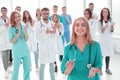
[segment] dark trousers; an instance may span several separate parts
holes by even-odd
[[[12,50],[10,50],[10,56],[9,60],[11,63],[13,59],[12,58]]]
[[[106,69],[110,69],[109,68],[110,56],[106,56],[105,59],[106,65]]]

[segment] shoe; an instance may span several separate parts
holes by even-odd
[[[8,67],[7,70],[7,72],[12,73],[13,69],[12,71],[12,67]]]
[[[8,62],[9,66],[12,66],[13,62],[12,64],[12,61],[10,61]]]
[[[55,72],[59,71],[58,70],[57,64],[55,67]]]
[[[39,72],[39,67],[36,67],[35,70],[37,72]]]
[[[100,75],[104,74],[103,73],[101,69],[100,71]]]
[[[111,75],[112,75],[112,71],[111,73],[110,69],[106,69],[106,73],[110,74]]]
[[[8,78],[9,74],[8,71],[5,71],[4,77],[7,78]]]

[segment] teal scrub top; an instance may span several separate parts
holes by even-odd
[[[91,44],[91,49],[89,44],[86,44],[86,45],[83,52],[81,52],[79,48],[78,49],[77,45],[75,50],[75,47],[71,47],[72,44],[68,44],[64,49],[64,55],[61,65],[61,70],[63,74],[66,69],[66,65],[67,61],[72,60],[74,60],[75,64],[75,65],[71,73],[69,74],[67,79],[70,80],[100,80],[98,72],[95,77],[89,78],[88,77],[90,68],[87,67],[87,65],[89,61],[89,55],[91,58],[90,57],[90,62],[94,68],[95,67],[101,69],[102,65],[102,58],[101,49],[99,43],[95,42],[93,42]],[[91,50],[91,57],[89,54],[90,48]],[[75,52],[76,51],[76,54]]]
[[[24,37],[24,27],[25,26],[21,25],[22,32],[18,39],[17,39],[15,43],[13,43],[12,48],[12,58],[20,58],[28,56],[30,56],[30,52],[28,46]],[[18,32],[17,28],[14,26],[15,27],[10,27],[8,28],[9,34],[9,41],[10,41],[15,37]]]

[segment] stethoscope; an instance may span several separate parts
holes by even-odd
[[[69,49],[70,57],[69,61],[77,61],[76,60],[76,54],[77,48],[75,44],[71,44],[70,48]],[[91,45],[89,43],[89,57],[88,61],[87,68],[91,68],[92,67],[91,60]],[[74,46],[74,58],[71,60],[72,55],[71,57],[72,54],[72,51],[71,51]]]

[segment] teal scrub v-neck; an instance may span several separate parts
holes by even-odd
[[[62,70],[63,74],[66,69],[65,65],[68,60],[75,60],[74,63],[75,61],[75,65],[72,71],[68,76],[68,80],[94,80],[95,77],[91,78],[88,78],[89,72],[90,69],[87,67],[87,65],[89,61],[89,57],[90,51],[89,53],[90,49],[89,51],[90,47],[89,44],[86,44],[86,45],[83,51],[80,51],[78,47],[76,45],[76,50],[75,48],[75,47],[71,48],[71,49],[70,51],[71,44],[70,44],[66,46],[64,50],[64,56],[61,66],[61,72]],[[101,69],[102,65],[102,58],[100,46],[97,42],[95,42],[91,44],[91,56],[90,61],[93,66]],[[98,79],[99,80],[99,76],[97,77]],[[76,51],[76,55],[75,52],[75,50]]]

